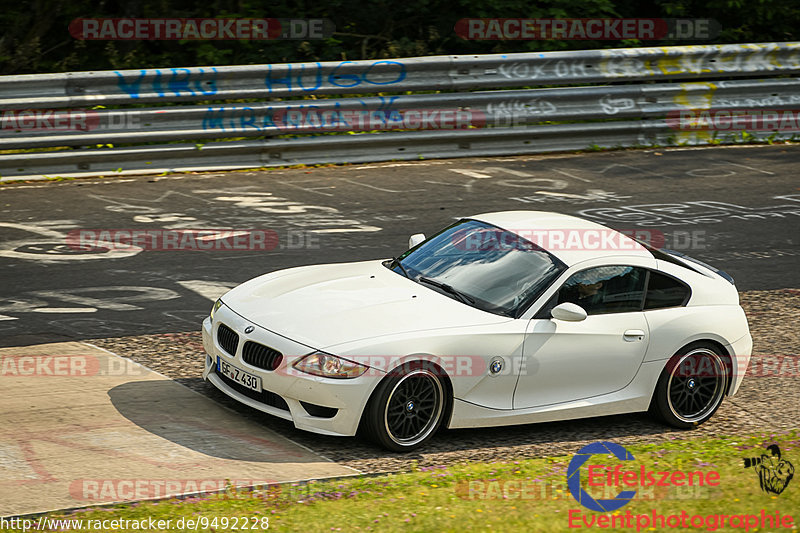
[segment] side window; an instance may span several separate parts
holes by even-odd
[[[647,270],[639,267],[625,266],[602,266],[587,269],[572,275],[559,290],[557,303],[572,302],[582,307],[589,315],[641,311]]]
[[[648,286],[644,309],[647,310],[681,306],[685,304],[690,294],[690,290],[686,285],[671,277],[651,270]]]

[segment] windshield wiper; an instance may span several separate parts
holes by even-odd
[[[392,261],[389,268],[392,268],[392,265],[398,265],[405,276],[405,277],[410,278],[410,276],[405,268],[397,257],[393,256]]]
[[[475,300],[469,296],[465,294],[460,292],[456,289],[449,285],[429,278],[423,277],[419,277],[417,281],[429,284],[457,297],[464,303],[474,304]]]

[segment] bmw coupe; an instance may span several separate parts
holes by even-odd
[[[723,271],[681,254],[657,247],[597,223],[558,213],[507,210],[460,219],[429,238],[419,234],[410,237],[408,250],[396,257],[360,262],[305,266],[268,273],[239,285],[219,299],[201,328],[206,355],[204,378],[230,397],[259,410],[292,421],[297,428],[327,435],[354,436],[359,430],[387,449],[403,452],[422,446],[440,427],[457,428],[521,424],[647,411],[674,427],[690,428],[709,420],[724,399],[738,391],[749,361],[753,343],[733,279]]]

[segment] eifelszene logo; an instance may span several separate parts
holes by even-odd
[[[629,470],[624,470],[622,465],[611,466],[606,464],[606,460],[598,458],[591,460],[594,456],[605,456],[612,455],[620,461],[634,461],[635,457],[621,445],[610,442],[595,442],[580,449],[570,461],[567,471],[567,486],[574,499],[589,510],[607,513],[619,509],[636,497],[638,490],[621,490],[612,499],[596,499],[586,489],[612,493],[622,487],[635,488],[660,487],[715,487],[720,485],[720,475],[718,471],[708,470],[682,471],[657,471],[649,469],[644,465],[634,466]],[[585,488],[582,484],[581,473],[582,469],[586,471]]]
[[[582,447],[569,463],[567,473],[568,489],[577,502],[591,510],[595,511],[608,512],[616,510],[622,507],[635,497],[637,491],[621,491],[612,499],[605,499],[597,500],[587,493],[581,486],[580,468],[595,454],[612,454],[622,461],[633,461],[635,457],[622,446],[611,442],[598,442]]]
[[[778,445],[774,444],[765,447],[770,454],[763,453],[760,457],[748,458],[743,458],[744,468],[753,468],[757,473],[761,490],[768,493],[772,493],[778,495],[784,491],[793,477],[794,473],[794,466],[788,461],[782,458],[780,449]]]

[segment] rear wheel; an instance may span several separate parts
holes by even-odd
[[[719,407],[724,397],[729,376],[725,358],[718,347],[710,343],[694,343],[683,348],[668,362],[659,379],[651,405],[651,412],[668,424],[683,429],[695,427],[709,419]]]
[[[441,424],[445,410],[445,387],[439,369],[422,366],[411,367],[403,366],[393,371],[376,389],[365,412],[366,428],[370,436],[375,442],[392,451],[405,452],[418,448],[431,438]]]

